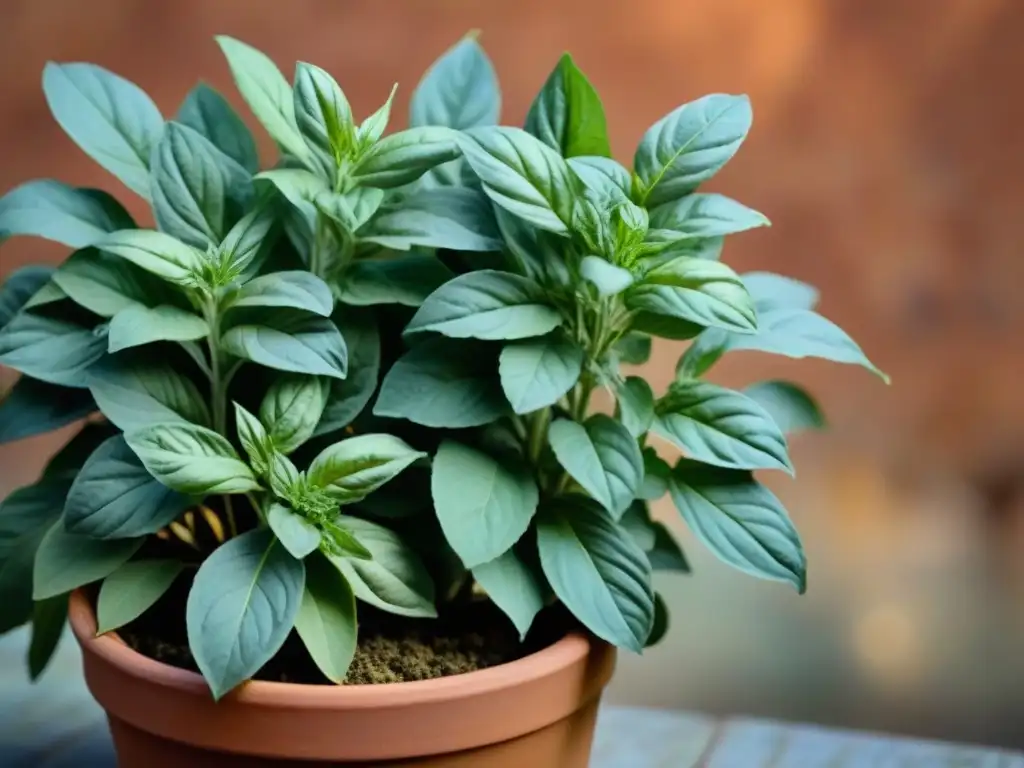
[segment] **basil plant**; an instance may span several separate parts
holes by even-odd
[[[154,609],[177,584],[188,588],[184,615],[191,654],[216,698],[258,673],[294,631],[327,681],[343,682],[357,644],[357,603],[405,617],[429,618],[485,593],[525,637],[542,608],[558,601],[597,637],[639,652],[667,627],[666,609],[651,587],[652,569],[689,570],[683,553],[647,505],[667,492],[696,536],[725,562],[755,575],[805,586],[805,553],[781,504],[751,474],[756,468],[792,471],[784,434],[823,422],[814,401],[794,384],[766,381],[738,393],[703,380],[726,351],[749,349],[873,366],[846,333],[814,311],[817,292],[801,282],[767,273],[736,274],[719,259],[724,236],[767,224],[763,215],[720,195],[695,191],[736,153],[751,124],[750,103],[743,97],[711,95],[670,112],[643,136],[631,171],[611,159],[603,109],[595,91],[567,55],[558,63],[530,110],[524,129],[499,125],[500,98],[494,69],[472,35],[435,62],[411,95],[410,127],[385,136],[395,89],[375,113],[357,121],[339,84],[323,69],[300,62],[291,85],[266,55],[230,37],[217,38],[244,102],[278,149],[273,166],[263,169],[247,125],[220,93],[200,83],[169,120],[137,85],[91,64],[47,64],[42,83],[52,113],[71,140],[150,206],[155,227],[139,226],[111,194],[47,180],[29,182],[0,197],[0,239],[32,234],[72,249],[61,265],[19,268],[0,287],[0,363],[22,374],[0,403],[0,444],[85,421],[34,482],[0,503],[0,632],[31,622],[30,671],[41,673],[62,635],[70,591],[96,584],[98,631],[118,630]],[[643,378],[619,369],[648,359],[652,337],[691,340],[667,392],[657,395]],[[682,449],[684,457],[671,467],[647,442],[650,432]],[[614,415],[593,412],[592,401],[602,389],[615,401]]]

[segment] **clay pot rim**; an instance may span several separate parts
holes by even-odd
[[[511,679],[515,680],[513,687],[525,686],[585,660],[591,650],[594,639],[580,631],[573,631],[545,648],[515,660],[480,670],[427,680],[370,685],[321,685],[252,680],[243,683],[221,699],[259,706],[279,706],[283,704],[303,709],[335,709],[339,707],[371,709],[463,699],[509,689]],[[110,664],[157,685],[193,694],[199,693],[209,696],[209,686],[200,674],[152,659],[134,650],[114,631],[97,636],[97,619],[89,597],[82,589],[75,589],[70,596],[68,610],[69,622],[80,644]]]

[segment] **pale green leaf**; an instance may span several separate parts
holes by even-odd
[[[825,427],[825,419],[816,401],[802,388],[792,383],[783,381],[764,381],[746,388],[743,393],[761,405],[769,414],[783,433],[792,433],[809,429],[821,429]]]
[[[645,379],[637,376],[630,376],[616,386],[615,392],[617,403],[617,416],[625,428],[632,436],[637,438],[646,433],[653,423],[655,412],[655,403],[653,391]]]
[[[525,638],[536,616],[544,606],[545,602],[544,588],[540,577],[517,556],[513,550],[509,550],[493,560],[477,566],[472,569],[473,576],[490,598],[510,619],[518,631],[521,639]]]
[[[313,523],[292,509],[280,503],[275,503],[270,506],[267,516],[267,522],[277,538],[293,557],[300,560],[317,550],[321,540],[321,533]]]
[[[767,218],[758,212],[722,195],[697,193],[689,195],[654,209],[652,213],[647,238],[649,242],[671,242],[690,239],[718,237],[745,231],[770,224]]]
[[[352,503],[365,497],[396,476],[405,468],[426,454],[414,449],[402,440],[387,434],[365,434],[343,440],[324,449],[313,461],[307,473],[308,481],[312,486],[324,490],[344,503]]]
[[[342,311],[336,321],[346,343],[349,355],[350,371],[344,380],[330,379],[322,414],[315,428],[314,436],[325,434],[345,428],[363,411],[377,387],[381,362],[381,345],[375,317],[371,311],[348,309]]]
[[[136,304],[120,310],[111,320],[108,332],[108,351],[112,353],[125,349],[160,341],[189,341],[206,338],[209,333],[209,326],[203,318],[193,313],[172,305],[160,305],[151,308]]]
[[[767,272],[750,272],[741,275],[741,279],[754,300],[757,311],[761,313],[774,309],[790,309],[813,310],[818,301],[819,293],[813,286],[790,277]]]
[[[120,258],[93,248],[87,248],[74,252],[53,274],[53,282],[74,302],[103,317],[112,317],[128,307],[149,306],[174,302],[176,292],[160,280],[132,264],[126,263]]]
[[[307,441],[313,434],[323,414],[331,390],[327,380],[312,376],[291,374],[277,377],[262,400],[259,411],[260,420],[265,426],[275,449],[289,455]]]
[[[588,255],[582,261],[580,265],[580,275],[594,286],[600,296],[609,296],[616,295],[624,291],[634,283],[634,275],[628,270],[613,264],[598,256]]]
[[[149,424],[173,421],[181,421],[208,426],[212,423],[205,397],[200,393],[195,384],[167,363],[119,362],[106,361],[90,371],[89,388],[101,411],[111,422],[124,431],[129,431]]]
[[[502,244],[491,204],[487,197],[477,190],[465,188],[441,188],[416,191],[404,197],[393,206],[385,207],[360,234],[360,239],[398,250],[408,250],[414,246],[481,252],[501,250]]]
[[[349,233],[353,233],[361,229],[377,212],[384,200],[386,194],[384,190],[371,187],[357,187],[343,194],[328,190],[318,192],[313,202],[321,212],[339,224]],[[364,233],[360,232],[360,241],[367,239]]]
[[[107,340],[102,328],[92,330],[63,321],[27,313],[19,314],[0,331],[0,364],[42,381],[67,387],[84,388],[87,384],[87,370],[103,356],[107,347]]]
[[[489,59],[473,35],[468,35],[445,52],[427,71],[413,93],[410,105],[410,124],[414,126],[438,125],[463,130],[477,126],[496,124],[500,115],[501,100],[496,73]]]
[[[206,260],[205,254],[167,234],[150,230],[121,230],[107,235],[96,242],[95,247],[126,259],[141,268],[171,282],[186,286],[192,285]]]
[[[75,248],[84,248],[110,232],[133,227],[134,223],[122,205],[106,192],[90,189],[76,189],[56,180],[35,180],[16,187],[0,198],[0,243],[12,236],[33,236],[40,237]]]
[[[153,560],[145,559],[125,563],[104,579],[100,589],[97,604],[97,636],[131,623],[157,602],[167,591],[184,568],[184,563],[177,560]]]
[[[418,308],[432,292],[454,277],[453,273],[434,255],[410,255],[397,257],[355,261],[340,277],[340,300],[346,304],[356,306],[369,306],[381,304],[398,304]]]
[[[327,679],[337,684],[343,683],[356,649],[357,639],[357,618],[355,596],[351,586],[338,569],[322,556],[315,555],[305,560],[306,575],[305,586],[300,607],[295,619],[295,629],[314,662]]]
[[[217,91],[205,83],[201,83],[191,90],[179,109],[176,122],[186,125],[202,135],[221,151],[237,162],[251,174],[256,172],[260,166],[255,140],[245,124],[226,99]]]
[[[544,337],[508,344],[503,348],[499,358],[499,373],[503,390],[514,412],[524,414],[554,404],[574,386],[579,379],[585,358],[585,352],[565,334],[555,333]]]
[[[42,600],[63,594],[106,577],[130,559],[144,542],[143,538],[102,540],[65,532],[62,522],[58,521],[49,528],[40,542],[36,551],[32,579],[34,600]]]
[[[583,184],[587,196],[604,208],[629,201],[632,182],[630,172],[615,160],[601,156],[578,156],[568,158],[568,165]]]
[[[220,340],[221,347],[230,354],[277,370],[344,379],[347,372],[347,353],[344,341],[336,326],[327,318],[300,315],[279,315],[268,313],[264,316],[266,324],[243,324],[229,329]]]

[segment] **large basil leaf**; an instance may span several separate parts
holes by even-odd
[[[475,338],[488,340],[529,338],[546,334],[561,324],[562,319],[556,309],[549,304],[543,288],[528,278],[494,270],[479,270],[458,276],[440,287],[426,299],[406,328],[406,333],[421,331],[433,331],[455,338]]]
[[[311,437],[320,421],[328,398],[329,388],[327,381],[318,377],[294,374],[279,377],[273,383],[261,403],[259,413],[260,420],[265,426],[275,449],[289,455]]]
[[[758,326],[753,302],[739,276],[723,263],[693,257],[681,256],[648,271],[641,281],[629,288],[626,294],[626,304],[631,309],[680,319],[697,324],[749,332]]]
[[[759,313],[781,308],[789,309],[813,310],[819,298],[819,291],[811,285],[789,277],[767,272],[750,272],[740,276],[751,296]]]
[[[43,90],[53,116],[63,129],[91,158],[147,201],[150,195],[149,163],[153,149],[161,137],[164,126],[163,118],[153,101],[135,84],[98,66],[85,63],[57,64],[50,61],[43,70]]]
[[[494,353],[485,345],[475,345],[466,342],[458,343],[439,338],[428,340],[414,347],[395,363],[384,378],[373,412],[377,416],[406,419],[425,426],[440,428],[464,428],[488,424],[506,414],[508,409],[495,369]]]
[[[12,236],[25,235],[41,237],[75,248],[82,248],[91,244],[109,232],[134,227],[133,221],[122,205],[106,192],[89,189],[76,189],[55,180],[36,180],[18,186],[0,198],[0,243]]]
[[[333,299],[330,288],[323,280],[310,272],[302,271],[284,271],[261,276],[245,283],[231,301],[231,307],[286,307],[309,311],[328,318],[333,310]]]
[[[720,194],[698,194],[689,195],[657,208],[652,212],[647,239],[651,242],[670,242],[689,239],[718,237],[770,225],[768,219],[762,214]]]
[[[545,594],[542,577],[519,558],[513,550],[509,550],[493,560],[477,566],[472,569],[473,576],[491,599],[510,619],[518,631],[521,639],[525,638],[536,616],[545,605]]]
[[[53,282],[74,302],[103,317],[112,317],[122,310],[136,306],[151,306],[175,301],[174,291],[167,284],[134,265],[114,256],[92,248],[84,248],[73,253],[54,273]]]
[[[707,382],[686,380],[673,383],[668,393],[657,402],[655,431],[682,449],[689,457],[716,466],[741,469],[781,469],[793,474],[784,436],[769,414],[755,401],[737,392]]]
[[[105,361],[90,371],[89,388],[102,413],[120,429],[127,431],[151,424],[180,421],[209,426],[212,422],[206,400],[191,381],[167,363],[119,362]]]
[[[499,358],[499,373],[503,390],[514,412],[521,414],[529,413],[555,403],[576,384],[580,376],[585,358],[585,351],[565,334],[556,332],[540,338],[512,343],[504,347]]]
[[[559,419],[552,423],[549,432],[549,442],[560,464],[586,491],[614,516],[619,516],[637,495],[644,476],[642,453],[636,439],[619,422],[603,414],[595,414],[581,424],[565,419]]]
[[[627,533],[603,510],[596,506],[564,503],[539,515],[537,524],[538,546],[543,571],[558,598],[590,631],[610,643],[640,653],[651,631],[654,619],[654,596],[651,584],[651,570],[646,556]]]
[[[124,434],[125,440],[152,475],[163,484],[184,494],[194,495],[242,493],[260,488],[250,468],[243,462],[226,438],[207,428],[183,422],[168,422],[140,427]]]
[[[554,150],[521,129],[504,126],[486,126],[472,129],[460,136],[460,145],[468,163],[483,183],[484,189],[494,202],[516,216],[542,229],[565,234],[571,223],[574,204],[581,185],[563,158]]]
[[[65,531],[62,522],[58,521],[48,529],[39,544],[35,556],[32,579],[34,600],[42,600],[60,595],[104,578],[116,570],[133,556],[143,544],[144,538],[99,540]]]
[[[155,533],[173,521],[190,506],[192,499],[168,488],[152,477],[122,437],[118,435],[107,440],[92,453],[76,477],[65,502],[63,518],[66,531],[97,539],[123,539]]]
[[[304,590],[299,610],[295,618],[295,628],[311,657],[326,678],[339,685],[343,682],[355,652],[357,643],[357,620],[355,596],[351,587],[339,570],[322,555],[315,553],[305,560],[306,577]]]
[[[369,306],[381,304],[399,304],[418,308],[430,294],[455,276],[439,259],[432,255],[410,255],[390,258],[360,260],[354,263],[343,273],[340,282],[340,300],[346,304],[358,306]]]
[[[713,94],[683,105],[656,122],[644,135],[635,153],[634,164],[638,188],[638,202],[652,208],[687,195],[712,176],[734,156],[748,133],[752,120],[749,97]]]
[[[449,49],[428,69],[413,93],[410,104],[410,125],[415,126],[439,125],[462,131],[476,126],[496,124],[500,115],[501,100],[497,77],[492,64],[474,36],[467,36]]]
[[[175,122],[169,122],[153,156],[152,179],[153,208],[156,221],[161,230],[188,244],[200,249],[219,244],[240,215],[251,194],[252,186],[249,172],[197,131]]]
[[[602,103],[596,91],[568,54],[563,54],[530,108],[525,125],[526,130],[564,157],[583,156],[611,156],[605,115]]]
[[[435,605],[435,587],[430,575],[419,556],[392,531],[378,524],[357,518],[345,516],[339,520],[373,556],[370,560],[333,556],[329,558],[347,579],[357,598],[385,611],[403,616],[432,618],[437,616]]]
[[[303,562],[292,558],[267,529],[257,529],[230,540],[218,548],[199,568],[189,594],[186,609],[186,621],[189,647],[216,700],[253,675],[278,652],[292,629],[302,600],[305,578]]]
[[[292,556],[297,559],[303,559],[317,549],[321,542],[321,534],[319,530],[312,522],[296,511],[280,503],[273,503],[267,514],[267,522],[277,538]]]
[[[185,566],[181,561],[168,559],[162,560],[146,559],[126,562],[104,579],[99,592],[97,603],[97,634],[102,634],[119,628],[133,621],[154,605],[171,586]]]
[[[221,339],[221,347],[230,354],[278,370],[344,379],[347,372],[347,352],[344,340],[337,328],[329,319],[299,314],[268,314],[264,317],[266,324],[242,324],[229,329]]]
[[[350,374],[343,380],[331,379],[323,412],[313,434],[322,435],[347,427],[363,411],[377,387],[380,372],[381,356],[380,338],[375,317],[371,311],[345,309],[339,313],[336,322],[347,345],[350,362]]]
[[[670,491],[674,504],[693,533],[717,556],[729,565],[758,577],[788,582],[802,593],[806,587],[806,559],[799,537],[780,501],[766,488],[755,481],[750,472],[712,468],[696,462],[682,460],[673,471],[670,483]]]
[[[86,385],[86,371],[107,352],[107,336],[99,330],[92,330],[60,320],[27,313],[18,315],[0,331],[0,363],[31,377],[53,384],[83,389]]]
[[[455,187],[420,190],[403,197],[394,207],[382,210],[360,234],[360,239],[398,250],[408,250],[414,246],[441,248],[464,251],[501,251],[502,243],[491,204],[487,197],[475,189]]]
[[[0,286],[0,329],[8,325],[18,312],[29,305],[34,296],[47,287],[54,272],[53,267],[34,265],[19,268],[12,272]]]
[[[95,411],[96,406],[89,392],[85,390],[60,387],[22,375],[0,400],[0,444],[6,443],[44,433],[67,425],[82,418]]]
[[[536,512],[539,496],[537,485],[527,466],[504,460],[500,461],[476,449],[451,440],[445,440],[439,447],[432,464],[431,491],[437,517],[447,541],[468,569],[492,560],[511,548],[525,532]]]
[[[293,93],[296,122],[300,133],[316,158],[322,170],[329,179],[334,177],[340,159],[353,149],[355,134],[350,106],[340,87],[330,74],[315,65],[301,62],[297,65]]]
[[[62,478],[45,478],[36,484],[15,490],[0,501],[0,632],[5,632],[28,621],[32,614],[32,579],[34,558],[39,544],[47,530],[58,518],[70,485],[70,480]]]
[[[386,189],[403,186],[414,181],[433,168],[459,157],[458,134],[450,129],[439,126],[420,126],[389,135],[373,145],[362,157],[352,170],[352,175],[361,185]]]
[[[292,88],[276,66],[265,54],[246,44],[226,36],[216,36],[216,40],[227,60],[239,91],[253,113],[275,141],[291,155],[301,160],[308,158],[309,153],[296,125]]]
[[[746,388],[743,393],[756,402],[767,411],[783,433],[792,433],[809,429],[823,429],[826,425],[825,418],[817,403],[808,392],[793,383],[782,381],[764,381]]]
[[[617,404],[617,416],[625,428],[633,437],[638,438],[649,430],[654,419],[655,411],[655,401],[652,389],[645,379],[637,376],[630,376],[616,386],[615,393]]]
[[[179,109],[176,120],[202,135],[221,151],[240,165],[252,175],[259,169],[259,160],[256,146],[253,136],[240,117],[224,97],[217,91],[205,83],[201,83],[191,90]]]
[[[64,633],[67,616],[68,594],[61,594],[47,599],[35,602],[32,615],[32,632],[27,657],[30,680],[35,681],[42,675],[55,652]]]
[[[615,160],[602,156],[577,156],[568,158],[568,165],[584,185],[586,195],[604,209],[629,201],[632,181],[630,172]]]
[[[95,247],[122,257],[145,270],[173,283],[191,287],[206,261],[204,254],[167,234],[150,230],[123,230],[107,235],[95,243]]]
[[[210,330],[206,320],[192,312],[170,305],[161,305],[151,308],[136,304],[122,309],[111,319],[108,332],[108,351],[112,353],[125,349],[160,341],[174,341],[183,342],[206,338]]]
[[[362,499],[396,476],[405,468],[426,454],[414,449],[402,440],[387,434],[366,434],[346,439],[336,443],[323,450],[313,461],[307,473],[307,480],[314,487],[324,490],[344,503],[352,503]]]

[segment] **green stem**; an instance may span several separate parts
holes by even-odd
[[[530,418],[527,451],[528,458],[532,466],[539,468],[541,454],[547,433],[547,429],[550,418],[550,408],[544,408],[534,413]]]
[[[210,380],[211,402],[214,430],[226,438],[226,414],[227,386],[234,371],[225,376],[223,356],[219,346],[220,317],[216,299],[212,297],[206,303],[205,312],[209,329],[208,344],[210,360]],[[225,494],[223,498],[228,527],[232,537],[238,536],[238,528],[230,496]]]

